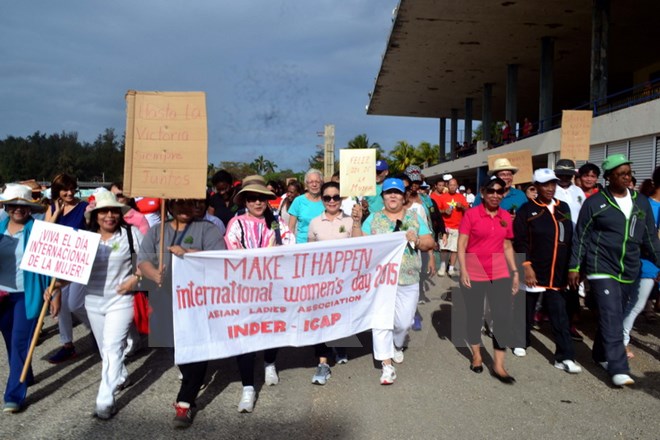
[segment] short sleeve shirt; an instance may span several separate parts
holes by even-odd
[[[459,228],[459,233],[468,236],[468,241],[466,249],[466,269],[472,281],[489,281],[510,277],[504,255],[504,240],[511,240],[513,236],[512,218],[510,214],[500,207],[493,218],[487,213],[482,204],[466,211]]]
[[[311,242],[347,238],[351,237],[353,222],[352,217],[342,212],[339,216],[333,219],[329,219],[324,211],[321,215],[313,219],[310,223],[308,233],[308,241]]]
[[[454,229],[458,229],[464,214],[463,210],[454,209],[459,204],[463,206],[468,206],[468,202],[463,195],[457,192],[453,195],[448,192],[437,197],[436,200],[439,201],[438,207],[441,211],[445,211],[451,207],[451,215],[442,214],[443,219],[447,228]]]
[[[288,211],[289,215],[297,217],[296,232],[296,243],[307,243],[309,223],[316,217],[320,215],[325,210],[322,202],[320,199],[316,202],[310,201],[305,194],[303,194],[294,199]]]

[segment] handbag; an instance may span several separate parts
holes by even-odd
[[[147,297],[148,292],[141,290],[133,291],[134,301],[134,316],[133,320],[137,330],[141,334],[149,334],[149,316],[153,309],[149,306],[148,295]],[[133,273],[136,273],[137,269],[136,264],[136,256],[132,234],[130,225],[127,225],[126,229],[130,252],[131,256]],[[139,283],[137,287],[141,287]]]

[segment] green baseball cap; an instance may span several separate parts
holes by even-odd
[[[609,156],[603,161],[602,166],[603,171],[610,171],[622,165],[627,164],[632,164],[633,162],[626,158],[625,154],[614,154]]]

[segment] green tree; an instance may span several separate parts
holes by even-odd
[[[415,148],[414,157],[414,164],[421,166],[425,164],[425,166],[430,166],[435,164],[439,162],[439,145],[432,145],[428,142],[423,141]]]
[[[277,165],[273,162],[264,158],[263,155],[260,155],[250,164],[257,174],[262,175],[274,172],[277,167]]]
[[[390,169],[390,175],[403,172],[406,167],[414,163],[415,154],[415,150],[414,146],[402,140],[397,142],[397,143],[390,153],[389,157],[390,157],[389,165]]]
[[[361,149],[376,148],[376,159],[379,160],[383,158],[385,154],[381,146],[377,143],[370,143],[367,135],[365,134],[358,135],[348,142],[347,147],[349,149]]]

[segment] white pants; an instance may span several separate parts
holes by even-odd
[[[90,325],[85,308],[85,298],[84,285],[72,283],[61,288],[61,308],[58,317],[58,325],[60,336],[60,340],[62,344],[73,343],[73,325],[72,314],[75,314],[77,318],[81,320],[88,329]]]
[[[641,278],[639,281],[638,293],[637,298],[634,304],[630,304],[625,308],[624,313],[625,314],[623,322],[623,339],[624,345],[628,345],[630,341],[630,332],[638,315],[642,312],[654,287],[655,280],[651,278]]]
[[[408,285],[399,285],[396,294],[393,330],[385,329],[372,329],[374,358],[379,361],[390,359],[394,356],[394,346],[400,349],[404,345],[406,336],[412,324],[416,310],[419,297],[419,283]]]
[[[124,350],[130,325],[133,321],[134,310],[131,302],[131,307],[126,307],[123,303],[120,308],[115,304],[108,307],[99,307],[97,303],[92,307],[88,307],[87,312],[93,333],[98,345],[102,359],[102,365],[101,380],[96,401],[96,409],[105,409],[114,405],[114,392],[118,386],[124,383],[128,378],[128,371],[124,363]]]

